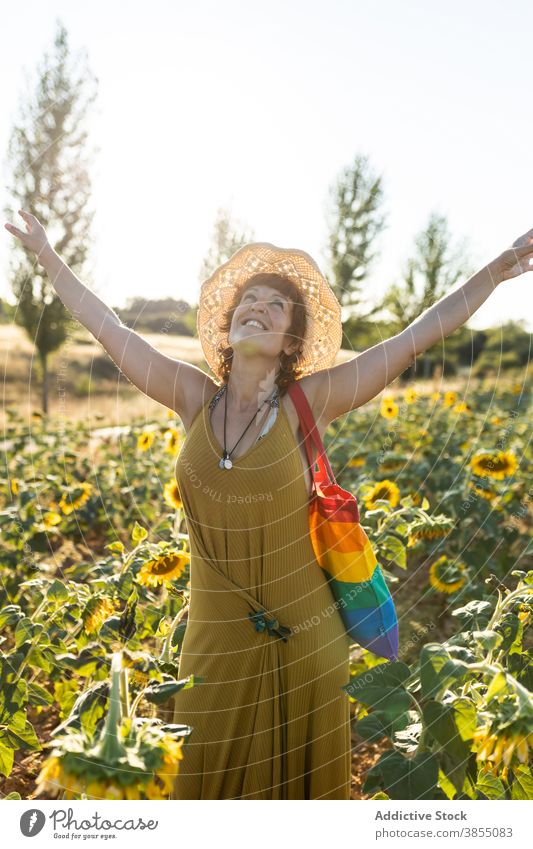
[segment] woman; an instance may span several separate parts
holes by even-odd
[[[178,413],[188,433],[176,464],[176,477],[181,491],[191,542],[191,594],[189,616],[180,659],[180,678],[193,673],[203,679],[175,696],[173,719],[193,726],[172,799],[348,799],[350,795],[350,735],[349,702],[342,685],[349,681],[348,638],[309,540],[307,511],[311,477],[298,430],[298,416],[286,391],[290,380],[300,379],[322,437],[329,422],[375,397],[421,353],[465,322],[500,282],[527,271],[533,252],[532,229],[455,291],[440,300],[403,331],[342,364],[332,366],[341,342],[340,306],[310,255],[260,242],[243,247],[202,285],[197,326],[206,360],[218,382],[195,366],[163,356],[133,331],[123,326],[117,316],[69,270],[49,244],[44,230],[35,217],[21,210],[27,232],[5,225],[41,261],[64,304],[101,343],[127,377],[146,394]]]

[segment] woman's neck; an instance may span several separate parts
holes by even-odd
[[[227,401],[229,406],[238,413],[242,413],[256,409],[276,391],[277,385],[275,381],[277,374],[273,369],[265,374],[264,369],[260,371],[252,368],[244,371],[233,363],[227,383]]]

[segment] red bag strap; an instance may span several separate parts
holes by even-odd
[[[314,482],[322,482],[329,479],[331,483],[336,483],[335,477],[332,470],[321,438],[314,419],[312,411],[302,388],[294,381],[288,385],[288,392],[297,410],[309,464]],[[311,442],[314,442],[317,452],[317,460],[319,467],[319,472],[315,473],[315,465],[312,454]]]

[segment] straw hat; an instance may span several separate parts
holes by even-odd
[[[198,334],[206,361],[214,373],[218,375],[221,350],[229,345],[228,334],[221,331],[218,325],[229,308],[235,292],[252,276],[258,273],[277,273],[287,277],[297,284],[304,300],[307,322],[307,328],[298,362],[302,376],[332,365],[340,348],[342,338],[341,307],[327,281],[311,256],[302,250],[281,248],[266,242],[248,243],[235,252],[228,261],[219,266],[215,271],[201,286],[197,319]]]

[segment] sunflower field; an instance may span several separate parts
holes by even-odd
[[[530,438],[531,394],[517,381],[497,386],[471,380],[463,391],[397,390],[331,423],[324,440],[338,483],[358,496],[361,519],[395,599],[400,629],[400,658],[393,664],[353,645],[350,678],[345,687],[353,718],[353,798],[406,799],[532,799],[533,702],[532,625],[533,610],[532,473]],[[179,680],[178,665],[188,609],[190,550],[180,494],[172,472],[185,435],[178,418],[169,410],[156,419],[111,431],[34,414],[30,424],[10,410],[3,445],[5,470],[0,489],[0,651],[0,772],[4,798],[167,799],[194,729],[168,720],[172,697],[182,688],[195,686],[195,675]]]

